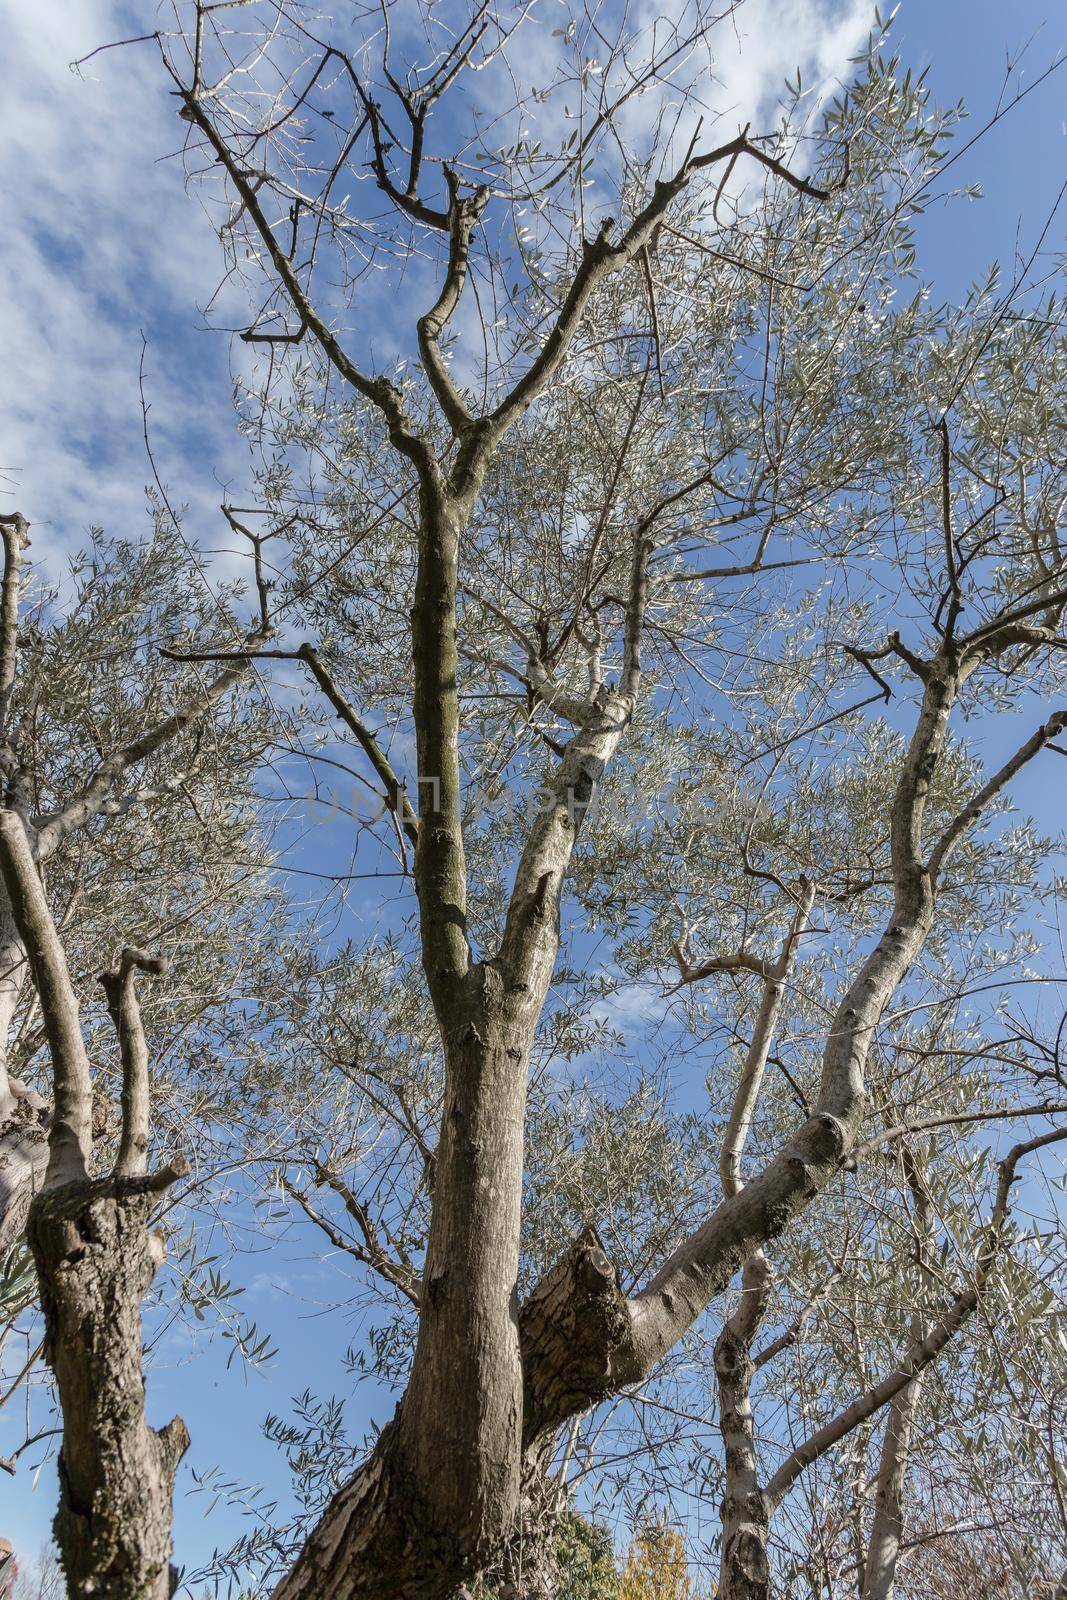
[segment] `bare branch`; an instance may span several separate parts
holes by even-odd
[[[49,1159],[45,1186],[52,1187],[88,1176],[92,1142],[91,1125],[92,1094],[89,1067],[82,1035],[78,1003],[69,976],[64,951],[53,920],[22,817],[7,808],[0,813],[0,866],[15,920],[28,955],[40,1001],[44,1028],[52,1058],[54,1086],[54,1112],[49,1135]]]
[[[450,375],[440,349],[440,337],[459,305],[467,275],[471,236],[484,210],[489,197],[488,188],[480,186],[470,197],[461,197],[455,174],[447,166],[445,172],[450,194],[449,224],[450,244],[447,271],[438,298],[433,307],[418,320],[417,329],[423,365],[442,410],[455,435],[459,435],[472,424],[473,418]]]
[[[1003,1107],[916,1119],[905,1123],[896,1124],[858,1145],[852,1153],[851,1159],[857,1162],[872,1151],[889,1143],[921,1133],[952,1127],[967,1126],[984,1122],[1062,1115],[1067,1113],[1067,1102]]]
[[[254,186],[205,111],[199,98],[183,86],[168,63],[188,118],[203,132],[238,193],[269,255],[274,268],[302,323],[313,335],[331,364],[349,385],[378,408],[385,418],[392,442],[400,452],[413,461],[422,473],[430,469],[431,459],[428,448],[412,427],[403,406],[399,390],[389,379],[368,377],[361,372],[317,313],[301,284],[297,273],[263,212]]]
[[[378,1273],[416,1307],[420,1305],[420,1294],[416,1277],[410,1268],[392,1260],[382,1248],[363,1207],[350,1205],[345,1194],[346,1208],[360,1228],[364,1241],[362,1245],[350,1238],[346,1238],[312,1202],[306,1190],[294,1183],[282,1172],[280,1180],[287,1193],[299,1204],[307,1216],[325,1235],[335,1248],[351,1255]],[[318,1182],[337,1187],[334,1178],[318,1167]]]
[[[795,962],[798,943],[807,928],[815,897],[815,884],[802,878],[791,927],[776,961],[765,966],[763,992],[755,1024],[724,1136],[720,1159],[720,1174],[724,1196],[731,1197],[740,1193],[742,1186],[740,1162],[758,1102],[763,1077],[785,991],[785,986]]]
[[[836,1264],[783,1333],[752,1356],[753,1368],[758,1370],[773,1360],[785,1350],[797,1343],[806,1324],[840,1279],[844,1270],[842,1261]]]
[[[0,527],[4,548],[4,564],[2,586],[0,590],[0,734],[4,731],[16,672],[18,635],[18,613],[20,589],[20,570],[24,551],[29,545],[28,530],[29,524],[20,513],[0,514]]]
[[[912,1341],[894,1372],[859,1397],[789,1454],[767,1485],[766,1492],[772,1506],[777,1505],[803,1471],[840,1440],[884,1406],[941,1353],[976,1308],[987,1287],[1004,1246],[1004,1232],[1010,1209],[1010,1192],[1020,1160],[1032,1152],[1067,1138],[1067,1128],[1053,1130],[1016,1145],[1000,1164],[1000,1174],[993,1212],[976,1262],[973,1283],[953,1300],[923,1338]]]
[[[943,415],[937,426],[939,436],[940,454],[942,525],[948,586],[947,602],[948,608],[943,628],[944,637],[949,641],[953,638],[956,623],[962,604],[956,546],[952,520],[951,469],[951,448],[947,420]],[[939,606],[935,619],[935,627],[942,608]]]
[[[1056,713],[1044,724],[997,770],[963,810],[955,817],[938,841],[930,857],[929,868],[932,878],[936,881],[955,846],[967,831],[1026,764],[1067,727],[1067,709]]]
[[[141,1177],[147,1172],[147,1154],[150,1138],[150,1096],[148,1054],[135,986],[137,970],[156,975],[166,974],[167,962],[162,958],[153,958],[132,947],[125,947],[118,966],[101,973],[99,979],[105,991],[108,1007],[119,1041],[122,1066],[122,1120],[120,1146],[112,1174],[118,1179]]]
[[[611,275],[636,257],[651,240],[658,225],[698,171],[745,154],[767,168],[801,194],[824,200],[831,191],[811,184],[761,149],[759,142],[743,134],[716,149],[699,156],[690,156],[671,179],[658,181],[647,203],[634,217],[615,245],[610,238],[614,225],[611,218],[602,223],[595,239],[583,241],[581,260],[543,347],[529,368],[491,414],[489,438],[495,443],[538,397],[558,369],[594,291]]]
[[[403,829],[413,847],[418,843],[419,827],[418,818],[405,789],[374,736],[362,721],[348,700],[341,694],[317,652],[311,645],[305,643],[294,654],[294,659],[299,659],[306,664],[339,716],[356,738],[384,786],[389,807],[400,818]]]

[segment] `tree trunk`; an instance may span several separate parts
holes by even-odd
[[[542,1451],[532,1452],[523,1465],[518,1503],[491,1556],[482,1563],[473,1562],[469,1550],[440,1521],[434,1505],[426,1500],[403,1455],[403,1413],[408,1403],[405,1398],[392,1422],[384,1429],[372,1454],[331,1500],[292,1570],[274,1591],[274,1600],[449,1600],[469,1600],[485,1586],[496,1600],[557,1600],[559,1573],[554,1539],[559,1507],[549,1501],[554,1486],[546,1480]],[[438,1476],[449,1475],[442,1461]]]
[[[60,1503],[53,1526],[70,1594],[76,1600],[165,1600],[174,1590],[170,1568],[173,1481],[189,1437],[179,1417],[157,1432],[145,1422],[141,1306],[162,1255],[161,1245],[148,1229],[151,1180],[123,1184],[110,1179],[76,1182],[38,1194],[30,1205],[28,1237],[37,1268],[46,1333],[46,1353],[57,1382],[65,1427],[59,1461]]]
[[[714,1364],[719,1391],[720,1425],[725,1457],[725,1484],[722,1508],[722,1546],[718,1600],[771,1600],[768,1554],[770,1503],[758,1479],[756,1447],[750,1389],[755,1369],[751,1352],[753,1339],[762,1321],[771,1284],[770,1265],[761,1251],[751,1256],[744,1269],[740,1307],[725,1323],[714,1347]]]
[[[483,1589],[496,1600],[558,1600],[561,1578],[557,1540],[560,1517],[566,1505],[560,1483],[550,1475],[554,1440],[546,1440],[524,1456],[518,1514],[501,1553],[484,1574]]]
[[[410,1381],[395,1417],[354,1479],[336,1494],[293,1570],[274,1591],[278,1600],[349,1600],[370,1595],[408,1600],[445,1600],[499,1559],[519,1514],[523,1399],[516,1294],[526,1072],[531,1026],[509,1014],[503,976],[493,963],[471,968],[454,1026],[445,1040],[447,1088],[435,1164],[434,1203],[423,1283],[419,1334]]]
[[[450,1532],[478,1570],[495,1555],[517,1509],[519,1495],[522,1389],[516,1296],[523,1162],[523,1136],[527,1065],[532,1025],[507,1017],[503,975],[491,965],[471,969],[465,1004],[446,1043],[447,1085],[435,1165],[433,1214],[427,1245],[419,1333],[409,1386],[399,1423],[405,1457],[439,1525]]]
[[[868,1546],[861,1600],[893,1600],[904,1525],[904,1501],[913,1425],[922,1385],[922,1376],[916,1376],[890,1403],[879,1463],[874,1515]]]
[[[893,917],[842,998],[826,1044],[820,1097],[814,1113],[749,1186],[731,1196],[680,1246],[635,1299],[630,1302],[587,1240],[541,1282],[520,1322],[516,1300],[527,1061],[557,955],[561,888],[582,816],[633,712],[640,672],[636,643],[627,645],[631,666],[624,694],[601,684],[587,710],[587,720],[567,746],[520,860],[498,956],[469,966],[455,725],[455,528],[427,505],[423,516],[413,632],[421,799],[416,865],[425,970],[443,1040],[446,1083],[418,1337],[411,1379],[391,1427],[353,1480],[334,1497],[274,1600],[452,1600],[500,1558],[519,1521],[522,1454],[553,1434],[565,1420],[648,1374],[740,1267],[751,1269],[764,1243],[780,1234],[839,1170],[856,1139],[865,1097],[864,1068],[876,1025],[930,929],[935,885],[922,853],[922,814],[958,685],[952,674],[931,675],[895,796],[892,827],[895,892]],[[765,1522],[776,1499],[770,1486],[738,1492],[732,1539],[738,1582],[759,1586],[766,1557]],[[640,617],[644,556],[634,561],[632,616]]]
[[[561,1423],[614,1392],[634,1365],[627,1300],[592,1228],[539,1283],[516,1318],[513,1300],[517,1261],[491,1268],[500,1244],[472,1214],[462,1232],[458,1207],[500,1206],[488,1184],[466,1184],[448,1209],[457,1220],[450,1245],[463,1267],[463,1278],[443,1278],[425,1313],[440,1340],[451,1317],[458,1323],[449,1368],[436,1376],[438,1400],[420,1401],[414,1374],[396,1415],[355,1477],[334,1496],[292,1571],[275,1590],[275,1600],[451,1600],[489,1570],[517,1600],[548,1600],[554,1589],[553,1547],[536,1489]],[[499,1183],[501,1148],[496,1140],[475,1137],[478,1127],[458,1097],[447,1105],[435,1184],[435,1216],[441,1206],[442,1172],[491,1170]],[[505,1348],[464,1337],[463,1305],[476,1305],[484,1283],[486,1293],[510,1287],[507,1323],[513,1340]],[[508,1141],[504,1164],[520,1163],[521,1103],[496,1125]],[[467,1071],[456,1082],[470,1082],[477,1064],[484,1083],[491,1081],[497,1045],[484,1054],[468,1039]],[[456,1442],[457,1429],[477,1427],[486,1458],[472,1461]],[[498,1397],[495,1416],[478,1404],[480,1380]],[[498,1038],[498,1024],[487,1025],[482,1044]],[[484,1460],[499,1462],[499,1478],[486,1473]],[[512,1399],[511,1374],[523,1381]],[[516,1166],[516,1207],[522,1166]],[[458,1308],[450,1296],[463,1290]],[[506,1046],[502,1058],[515,1066]]]

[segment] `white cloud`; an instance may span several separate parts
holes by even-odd
[[[0,334],[8,379],[0,456],[0,504],[21,509],[37,527],[35,555],[46,560],[79,541],[93,521],[119,533],[143,530],[143,490],[149,474],[144,452],[137,378],[142,328],[149,340],[147,372],[154,449],[174,500],[192,505],[191,530],[209,546],[220,539],[215,476],[241,480],[248,461],[233,424],[226,338],[205,329],[196,308],[211,299],[221,271],[219,245],[196,197],[186,193],[178,150],[183,132],[154,45],[142,44],[98,54],[77,76],[69,62],[101,44],[151,27],[152,8],[111,0],[11,0],[6,10],[5,138],[0,148],[0,179],[7,204],[0,237],[5,291],[0,308]],[[673,87],[662,86],[626,110],[637,143],[651,130],[665,99],[685,89],[716,109],[724,127],[768,115],[786,74],[800,66],[807,84],[828,85],[843,77],[872,15],[866,0],[748,0],[738,13],[712,30],[711,54],[692,54]],[[472,84],[484,111],[495,94],[513,93],[516,60],[524,83],[551,77],[563,49],[546,16],[519,31],[513,61]],[[684,25],[694,0],[645,0],[637,30]],[[390,365],[394,303],[377,304],[375,362]],[[562,94],[529,112],[540,125],[562,115]]]
[[[644,985],[621,983],[618,987],[592,1004],[588,1013],[590,1020],[625,1035],[630,1034],[638,1026],[661,1023],[669,1008],[659,989]]]
[[[852,73],[851,61],[863,45],[875,18],[871,0],[748,0],[706,32],[665,82],[624,109],[623,124],[635,148],[651,153],[654,130],[663,127],[673,130],[672,144],[661,152],[666,170],[672,170],[697,135],[700,148],[727,140],[749,123],[754,133],[771,132],[778,123],[785,82],[801,74],[806,93],[803,108],[809,118]],[[665,24],[682,36],[695,31],[695,0],[645,0],[639,17],[650,38]],[[739,168],[734,183],[741,186],[752,176]]]
[[[642,0],[625,10],[611,1],[595,9],[596,30],[581,22],[582,6],[562,1],[527,22],[492,68],[466,86],[491,133],[485,143],[506,146],[523,131],[548,151],[558,150],[589,124],[602,105],[613,106],[610,134],[602,129],[584,169],[583,230],[588,236],[602,217],[618,215],[624,160],[655,175],[675,173],[692,145],[703,152],[734,137],[748,123],[754,134],[773,132],[780,124],[786,79],[794,81],[799,69],[805,90],[798,115],[811,122],[829,97],[847,82],[874,21],[873,0],[742,0],[735,8],[708,0]],[[570,184],[562,184],[538,201],[522,205],[516,220],[548,257],[575,243],[566,209],[571,203]],[[734,199],[748,188],[753,199],[768,179],[763,167],[740,161],[728,181]],[[456,367],[464,378],[477,369],[477,311],[466,303],[453,324],[464,338],[475,367]],[[587,67],[584,91],[574,81],[579,57]],[[807,160],[802,145],[790,160],[802,172]],[[533,166],[529,178],[536,188],[548,170]],[[569,16],[578,19],[575,37],[566,36],[565,25]],[[626,37],[625,47],[612,48],[615,32]],[[644,86],[627,99],[632,83]]]
[[[7,376],[0,454],[2,504],[21,509],[35,526],[35,556],[52,563],[96,521],[116,532],[143,533],[144,486],[148,480],[138,386],[142,328],[149,341],[147,376],[154,449],[173,498],[194,508],[193,530],[209,543],[218,530],[216,473],[240,474],[246,459],[233,425],[225,338],[204,330],[196,309],[214,290],[221,266],[218,243],[195,198],[185,193],[180,159],[163,160],[180,146],[182,133],[154,45],[142,44],[101,54],[76,75],[68,66],[72,59],[113,39],[144,31],[145,8],[134,19],[114,0],[15,0],[5,9],[5,134],[0,150],[0,181],[5,197],[0,332]]]
[[[713,68],[718,86],[717,102],[722,112],[741,124],[751,120],[754,125],[770,117],[787,77],[794,80],[798,69],[816,104],[850,76],[850,61],[860,49],[874,21],[871,0],[747,0],[729,23],[716,31]]]

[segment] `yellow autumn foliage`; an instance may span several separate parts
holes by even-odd
[[[632,1542],[621,1578],[619,1600],[698,1600],[689,1577],[683,1535],[667,1524],[652,1524],[640,1530]]]

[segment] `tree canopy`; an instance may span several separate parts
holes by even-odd
[[[1067,1565],[1061,1141],[1065,1136],[1060,849],[1019,807],[1020,783],[1056,783],[1065,748],[1067,364],[1062,287],[1041,231],[1012,283],[992,269],[947,305],[925,283],[915,221],[952,183],[964,111],[939,109],[880,21],[843,86],[812,94],[797,74],[766,124],[735,127],[714,96],[714,44],[738,7],[687,6],[669,20],[569,6],[555,32],[527,6],[383,7],[328,21],[293,3],[193,4],[147,39],[183,127],[188,179],[218,224],[228,305],[241,296],[236,415],[253,464],[248,494],[220,511],[235,556],[204,557],[160,481],[142,546],[98,535],[53,590],[27,564],[25,517],[7,515],[0,671],[5,1067],[0,1081],[5,1315],[42,1347],[56,1384],[64,1491],[56,1533],[72,1593],[169,1594],[171,1487],[185,1431],[154,1431],[121,1391],[141,1384],[141,1316],[219,1315],[243,1358],[265,1358],[270,1332],[229,1317],[227,1269],[204,1241],[237,1221],[260,1250],[298,1227],[337,1264],[337,1304],[362,1314],[350,1372],[389,1393],[367,1439],[316,1382],[264,1426],[295,1481],[289,1509],[198,1460],[197,1484],[247,1513],[247,1531],[184,1581],[191,1593],[569,1600],[928,1596],[945,1573],[996,1569],[1003,1594],[1053,1593]],[[631,1529],[629,1556],[599,1530],[610,1515]],[[1028,92],[1009,74],[995,121]]]

